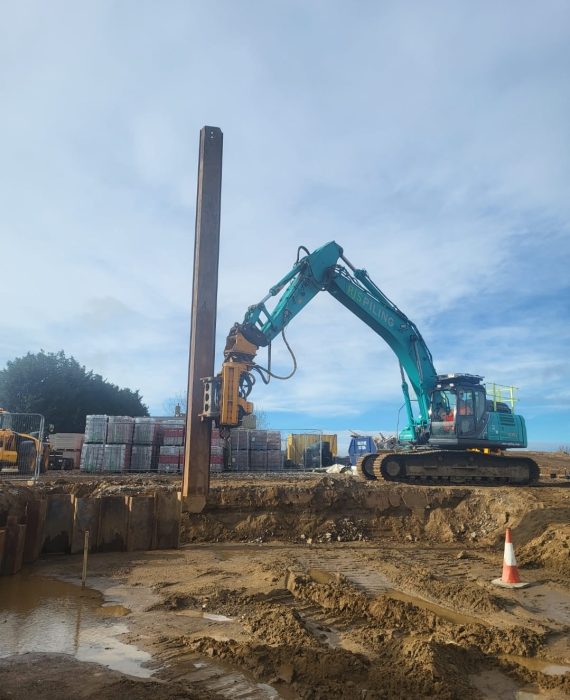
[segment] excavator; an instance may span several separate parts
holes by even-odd
[[[514,387],[501,390],[497,385],[484,385],[482,376],[473,374],[437,374],[431,353],[417,327],[375,284],[364,269],[358,269],[348,260],[339,244],[332,241],[311,252],[300,245],[293,267],[267,294],[259,303],[249,307],[242,322],[234,324],[227,337],[221,371],[214,377],[204,378],[203,419],[213,421],[225,436],[242,422],[243,417],[253,412],[253,405],[248,399],[258,375],[266,385],[271,378],[288,379],[296,370],[296,360],[285,336],[285,328],[319,292],[326,291],[373,330],[392,350],[398,359],[407,425],[399,432],[397,445],[360,456],[356,468],[363,478],[398,482],[429,483],[490,483],[531,484],[539,479],[539,468],[535,461],[523,456],[505,456],[505,449],[527,447],[525,419],[514,411],[516,399]],[[293,371],[286,377],[276,376],[271,369],[271,343],[280,334],[293,359]],[[268,347],[267,368],[256,363],[256,355],[260,347]],[[276,302],[271,311],[265,304],[275,296]]]

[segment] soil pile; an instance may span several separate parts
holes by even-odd
[[[544,567],[555,572],[567,581],[570,581],[570,524],[564,525],[549,525],[543,533],[531,540],[519,550],[517,555],[522,566],[529,566]]]

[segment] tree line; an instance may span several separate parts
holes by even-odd
[[[97,414],[139,416],[149,416],[148,410],[138,390],[121,388],[105,379],[99,374],[89,371],[72,356],[67,357],[63,350],[56,353],[42,351],[38,353],[30,353],[7,362],[6,367],[0,371],[0,407],[15,413],[40,413],[46,418],[46,426],[52,424],[55,432],[84,432],[86,415]]]

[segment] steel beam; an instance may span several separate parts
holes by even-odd
[[[186,501],[186,508],[191,512],[201,512],[206,503],[209,487],[209,478],[211,423],[200,418],[203,406],[203,389],[202,378],[213,376],[214,372],[220,223],[223,137],[220,128],[206,126],[201,129],[199,154],[191,320],[185,448],[182,494]]]

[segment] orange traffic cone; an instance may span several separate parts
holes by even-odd
[[[518,570],[512,541],[510,528],[507,528],[506,533],[503,564],[502,577],[499,579],[494,579],[491,583],[506,588],[521,588],[529,586],[531,584],[521,581]]]

